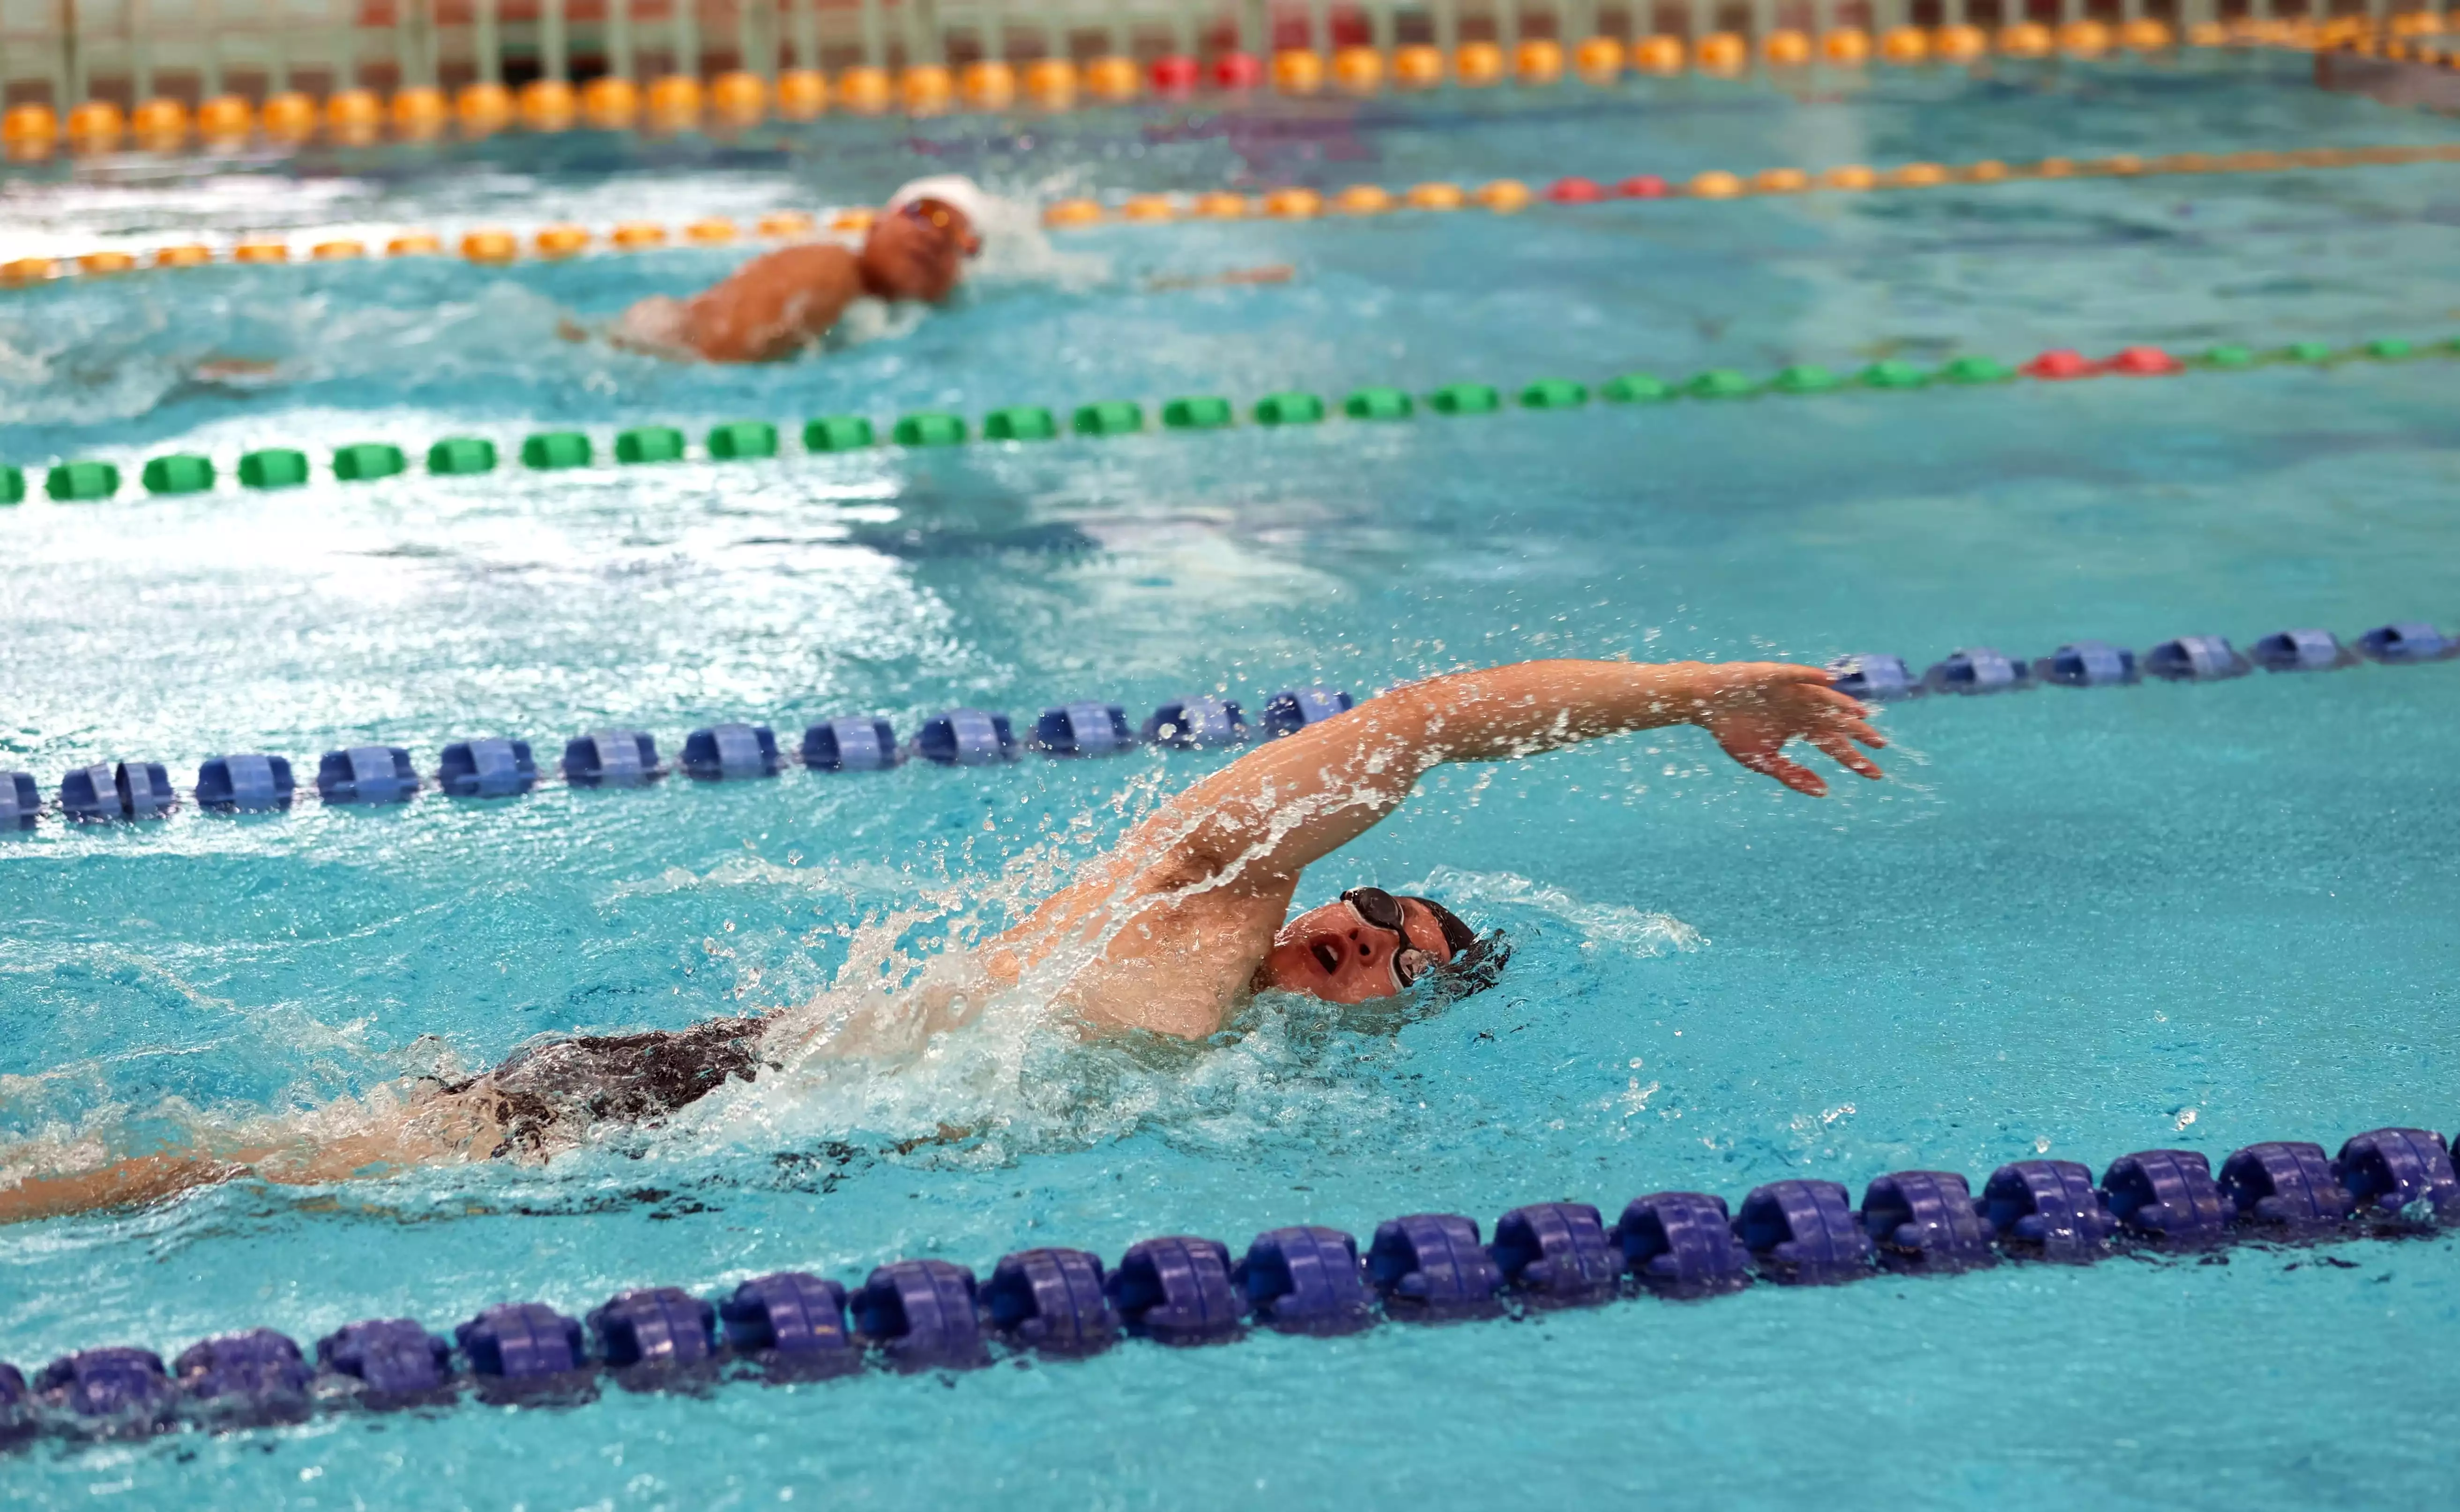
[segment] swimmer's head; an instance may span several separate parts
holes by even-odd
[[[1499,933],[1481,940],[1469,926],[1441,905],[1424,897],[1392,895],[1375,887],[1347,891],[1340,900],[1301,914],[1285,922],[1254,979],[1255,988],[1304,992],[1334,1003],[1353,1004],[1399,994],[1422,980],[1439,980],[1453,996],[1466,995],[1491,986],[1511,951]]]
[[[981,229],[986,218],[987,199],[970,180],[956,174],[917,179],[897,190],[870,228],[859,255],[867,289],[880,297],[938,302],[952,292],[962,278],[965,262],[982,250]]]

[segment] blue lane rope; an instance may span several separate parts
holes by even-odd
[[[1022,739],[1007,713],[959,707],[930,715],[901,747],[886,718],[837,717],[808,726],[796,757],[802,767],[823,771],[883,771],[910,758],[961,767],[1007,764],[1029,749],[1057,758],[1117,755],[1144,743],[1177,750],[1229,746],[1283,735],[1355,706],[1347,691],[1314,685],[1283,690],[1264,701],[1258,725],[1251,726],[1240,702],[1206,694],[1186,694],[1161,704],[1138,731],[1131,729],[1123,706],[1092,700],[1044,709]],[[641,787],[670,775],[652,734],[623,728],[572,737],[559,765],[541,773],[530,741],[506,736],[456,741],[442,747],[432,785],[453,798],[520,796],[556,776],[574,787]],[[56,812],[67,821],[163,818],[180,800],[165,763],[140,759],[99,762],[68,770],[57,790]],[[257,753],[214,756],[201,762],[191,795],[198,807],[216,814],[288,810],[304,791],[288,756]],[[327,752],[318,761],[311,792],[327,805],[408,802],[427,786],[406,747],[365,746]],[[712,781],[777,776],[789,759],[769,725],[728,723],[690,731],[676,764],[688,777]],[[32,828],[47,807],[32,773],[0,770],[0,833]]]
[[[807,726],[798,752],[786,751],[769,725],[728,723],[691,731],[676,763],[686,776],[708,781],[774,777],[792,761],[816,771],[884,771],[909,758],[960,767],[1004,766],[1029,749],[1059,759],[1117,755],[1143,743],[1176,749],[1219,748],[1287,735],[1355,705],[1349,692],[1317,685],[1271,694],[1252,727],[1238,701],[1192,693],[1167,701],[1133,732],[1122,705],[1086,700],[1044,709],[1023,737],[1007,713],[959,707],[933,714],[901,745],[886,718],[838,717]],[[2299,628],[2265,635],[2241,653],[2225,636],[2191,635],[2163,642],[2141,653],[2099,641],[2075,641],[2029,662],[1985,647],[1960,648],[1918,676],[1901,657],[1871,653],[1841,655],[1827,665],[1836,687],[1861,699],[1888,701],[1936,694],[1972,695],[2023,691],[2044,684],[2084,688],[2132,685],[2147,677],[2173,682],[2226,680],[2260,668],[2273,673],[2338,670],[2365,661],[2399,666],[2460,657],[2460,640],[2423,621],[2379,626],[2347,646],[2327,629]],[[509,736],[460,740],[443,746],[433,778],[422,778],[405,746],[364,746],[328,752],[318,761],[312,792],[326,804],[382,804],[411,800],[429,785],[456,798],[512,798],[558,776],[574,787],[638,787],[669,775],[653,735],[630,729],[596,732],[568,740],[560,766],[542,772],[529,741]],[[164,762],[136,759],[98,762],[67,771],[58,786],[55,812],[69,821],[151,819],[170,814],[180,800]],[[190,794],[199,807],[217,814],[288,810],[303,792],[293,763],[283,755],[233,754],[204,759]],[[32,773],[0,770],[0,834],[32,829],[48,807]]]
[[[2239,1241],[2302,1242],[2414,1236],[2460,1221],[2460,1186],[2444,1135],[2389,1127],[2354,1136],[2332,1158],[2317,1143],[2270,1140],[2232,1152],[2216,1177],[2202,1153],[2162,1148],[2119,1157],[2098,1181],[2079,1162],[2036,1158],[1999,1166],[1976,1199],[1961,1173],[1904,1170],[1869,1182],[1858,1210],[1840,1182],[1788,1179],[1752,1189],[1734,1212],[1714,1194],[1660,1191],[1633,1199],[1611,1225],[1588,1203],[1547,1202],[1503,1213],[1489,1244],[1467,1216],[1419,1213],[1380,1224],[1364,1256],[1350,1233],[1316,1225],[1260,1233],[1237,1262],[1219,1240],[1181,1234],[1134,1243],[1113,1268],[1087,1251],[1044,1246],[1001,1257],[987,1281],[945,1259],[899,1260],[874,1268],[859,1288],[796,1270],[752,1278],[714,1302],[674,1287],[624,1290],[577,1320],[540,1301],[498,1304],[456,1326],[449,1342],[410,1318],[355,1321],[318,1340],[312,1357],[270,1328],[204,1339],[164,1363],[153,1351],[124,1345],[63,1354],[28,1380],[0,1362],[0,1443],[42,1435],[136,1437],[188,1425],[215,1429],[300,1421],[315,1412],[451,1404],[466,1393],[488,1404],[585,1401],[607,1374],[628,1389],[692,1388],[723,1375],[805,1380],[877,1369],[900,1372],[979,1369],[1005,1355],[1086,1356],[1130,1336],[1176,1346],[1231,1342],[1257,1328],[1308,1334],[1596,1305],[1643,1294],[1701,1298],[1758,1285],[1834,1285],[1886,1273],[1945,1275],[2012,1262],[2090,1264],[2129,1250],[2198,1251]]]

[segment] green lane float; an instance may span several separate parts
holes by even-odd
[[[261,491],[304,485],[308,479],[309,465],[305,452],[287,448],[267,448],[247,453],[241,458],[237,475],[244,486]]]
[[[706,442],[710,458],[722,460],[763,459],[777,456],[779,441],[776,426],[763,420],[752,419],[725,423],[712,428],[708,434]]]
[[[958,445],[965,441],[968,434],[966,422],[960,416],[937,412],[922,412],[901,416],[892,427],[892,439],[899,445],[913,448]]]
[[[538,470],[555,470],[587,466],[594,458],[593,445],[585,434],[572,431],[536,433],[523,440],[520,453],[523,465]]]
[[[1079,406],[1071,420],[1073,431],[1080,436],[1108,437],[1138,433],[1145,427],[1142,407],[1132,401],[1102,401]]]
[[[1634,373],[1619,375],[1601,386],[1601,394],[1604,399],[1617,403],[1653,403],[1670,400],[1678,396],[1674,387],[1650,374]]]
[[[1586,385],[1568,379],[1549,378],[1536,381],[1524,387],[1517,397],[1523,408],[1541,410],[1558,410],[1577,408],[1589,402],[1590,393]]]
[[[1267,395],[1256,404],[1252,413],[1259,425],[1312,424],[1325,419],[1326,409],[1321,396],[1302,392],[1288,392]]]
[[[1500,409],[1500,394],[1494,386],[1475,383],[1457,383],[1440,388],[1428,395],[1428,404],[1438,413],[1455,415],[1491,414]]]
[[[1055,417],[1050,410],[1037,406],[1012,406],[991,412],[984,417],[983,432],[986,440],[1006,441],[1030,441],[1054,439],[1060,435]]]
[[[836,453],[868,448],[876,444],[874,426],[867,417],[854,415],[834,415],[816,418],[807,423],[803,432],[803,440],[807,451],[817,453]]]
[[[1856,382],[1866,388],[1881,390],[1916,390],[1928,386],[1932,374],[1911,363],[1898,360],[1882,360],[1866,368],[1856,376]]]
[[[140,482],[149,493],[159,495],[180,495],[209,491],[216,481],[216,469],[208,458],[188,454],[174,454],[149,459],[140,471]]]
[[[2037,382],[2166,377],[2188,372],[2249,372],[2269,367],[2336,368],[2356,363],[2406,364],[2435,357],[2460,359],[2460,338],[2411,339],[2383,335],[2347,348],[2308,341],[2270,349],[2221,343],[2183,360],[2152,346],[2133,346],[2097,361],[2067,348],[2044,352],[2018,369],[1981,354],[1958,356],[1931,370],[1896,358],[1874,361],[1849,377],[1817,364],[1791,364],[1764,380],[1732,369],[1711,369],[1677,382],[1630,372],[1592,386],[1574,378],[1541,377],[1509,391],[1514,408],[1536,411],[1575,411],[1597,399],[1622,406],[1771,396],[1906,393],[1941,386],[1981,387]],[[1384,423],[1410,420],[1423,408],[1447,416],[1491,415],[1505,407],[1507,391],[1483,383],[1457,382],[1418,394],[1393,385],[1355,388],[1332,405],[1317,394],[1296,389],[1267,394],[1247,408],[1247,423],[1262,430],[1324,424],[1336,409],[1348,422]],[[1144,405],[1124,399],[1088,402],[1065,412],[1031,404],[991,410],[980,422],[980,439],[993,443],[1048,442],[1068,432],[1085,439],[1131,436],[1148,429]],[[143,461],[139,475],[147,495],[180,496],[212,492],[221,479],[214,460],[197,454],[167,454]],[[80,458],[49,465],[43,492],[63,503],[116,498],[121,472],[111,462]],[[780,428],[768,420],[747,419],[719,424],[706,434],[707,456],[713,460],[760,459],[781,455]],[[894,419],[884,439],[897,446],[916,449],[962,446],[976,436],[965,415],[918,411]],[[802,447],[812,455],[868,451],[883,440],[871,418],[838,414],[812,418],[801,429]],[[276,447],[251,451],[238,459],[237,478],[248,489],[294,488],[309,481],[310,463],[302,450]],[[588,434],[569,430],[535,433],[519,443],[520,464],[538,472],[588,466],[597,456]],[[1198,394],[1168,398],[1158,409],[1162,428],[1177,432],[1217,431],[1241,426],[1240,407],[1227,396]],[[691,454],[685,432],[670,426],[644,425],[618,432],[611,439],[616,459],[626,464],[679,461]],[[430,475],[471,477],[498,466],[498,443],[485,437],[456,437],[435,440],[424,453]],[[332,473],[341,481],[376,481],[408,471],[405,450],[391,442],[362,442],[333,451]],[[23,469],[0,463],[0,505],[21,502],[29,487]]]
[[[1685,392],[1695,398],[1721,399],[1750,397],[1760,393],[1760,385],[1744,373],[1730,369],[1714,369],[1698,374],[1685,386]]]
[[[681,460],[686,453],[686,437],[680,429],[665,426],[644,426],[626,429],[616,436],[614,445],[615,456],[620,463],[630,465],[666,462]]]
[[[118,491],[120,477],[117,467],[110,463],[95,461],[69,461],[53,466],[47,477],[46,493],[55,501],[87,501],[112,498]]]
[[[1804,394],[1823,393],[1841,386],[1842,380],[1826,368],[1813,365],[1792,365],[1782,370],[1771,380],[1769,387],[1772,392],[1791,394]]]
[[[1178,430],[1209,430],[1228,427],[1234,423],[1235,415],[1228,399],[1212,396],[1191,396],[1172,399],[1165,403],[1162,414],[1165,428]]]
[[[440,476],[467,476],[492,472],[498,464],[498,448],[492,440],[477,437],[449,437],[434,443],[427,452],[427,467],[431,474]]]
[[[1358,390],[1347,395],[1343,404],[1344,413],[1354,420],[1392,420],[1409,418],[1414,414],[1414,402],[1409,394],[1394,387],[1371,387]]]
[[[2019,375],[2015,370],[1987,357],[1966,356],[1953,359],[1940,369],[1939,375],[1943,381],[1962,385],[1980,385],[2012,381]]]
[[[374,481],[399,475],[407,469],[407,458],[402,448],[392,443],[369,442],[350,445],[337,449],[333,456],[333,466],[336,478],[344,481]]]

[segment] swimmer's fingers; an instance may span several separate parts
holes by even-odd
[[[1805,735],[1807,740],[1847,769],[1870,779],[1880,779],[1883,776],[1881,769],[1854,747],[1845,735],[1834,731],[1823,731]],[[1866,741],[1866,744],[1877,745],[1876,741]]]
[[[1719,743],[1730,757],[1747,769],[1770,777],[1789,787],[1812,797],[1821,797],[1827,793],[1826,783],[1818,775],[1778,754],[1783,737],[1772,743],[1758,739],[1731,740],[1719,736]]]
[[[1794,790],[1813,797],[1824,797],[1828,791],[1826,781],[1808,768],[1771,752],[1735,753],[1735,759],[1747,768],[1763,774]]]
[[[1873,750],[1885,749],[1887,739],[1864,718],[1832,715],[1822,733],[1847,736]]]

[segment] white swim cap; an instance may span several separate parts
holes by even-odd
[[[979,235],[986,235],[993,213],[990,198],[970,179],[962,175],[949,174],[924,177],[909,181],[894,192],[883,209],[893,214],[915,201],[926,199],[938,200],[963,213]]]

